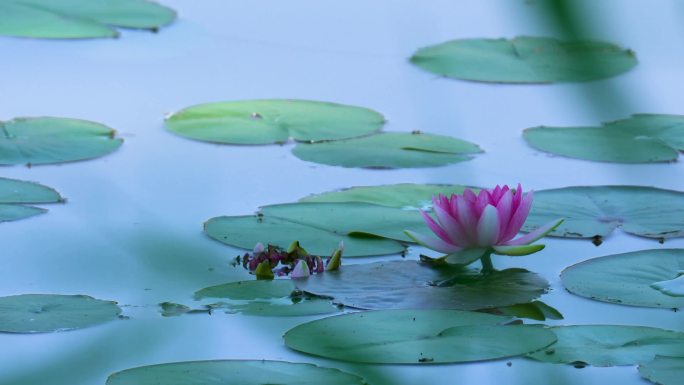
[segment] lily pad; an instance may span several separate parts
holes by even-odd
[[[469,362],[515,356],[542,349],[556,341],[555,335],[541,327],[518,325],[500,326],[507,318],[479,313],[462,312],[453,310],[392,310],[355,313],[326,318],[297,326],[284,334],[285,344],[295,350],[332,359],[364,363],[403,364]]]
[[[564,286],[571,293],[596,300],[625,305],[664,308],[679,308],[684,307],[684,297],[677,297],[668,295],[652,287],[653,283],[676,278],[680,270],[684,269],[684,249],[655,249],[612,255],[591,259],[569,267],[562,272],[561,277]]]
[[[479,271],[447,266],[432,267],[426,264],[413,261],[392,261],[354,265],[344,265],[339,270],[313,276],[296,282],[297,287],[309,293],[334,299],[335,303],[359,309],[447,309],[474,310],[500,307],[530,302],[546,292],[549,283],[539,276],[524,269],[508,269],[481,275]]]
[[[18,118],[10,121],[0,122],[0,165],[12,165],[23,164],[34,165],[60,163],[89,159],[99,157],[114,151],[122,144],[122,139],[114,138],[115,131],[108,127],[95,122],[65,118],[41,117],[39,118]]]
[[[85,295],[25,294],[4,297],[0,297],[0,332],[11,333],[40,333],[71,330],[83,328],[107,322],[118,318],[121,311],[116,302],[99,300]]]
[[[580,82],[601,79],[619,75],[633,68],[637,63],[634,53],[607,42],[593,41],[566,41],[545,37],[528,37],[524,36],[511,39],[468,39],[454,40],[420,49],[410,59],[412,63],[427,71],[451,78],[473,81],[500,83],[535,83]]]
[[[492,314],[512,316],[520,318],[525,318],[543,321],[547,319],[560,320],[564,318],[558,310],[540,301],[533,301],[528,303],[518,304],[502,307],[482,310]]]
[[[526,129],[523,135],[528,144],[540,150],[551,153],[568,157],[594,161],[624,163],[640,163],[673,161],[677,159],[680,151],[684,150],[684,116],[672,115],[638,114],[626,119],[605,123],[601,126],[591,127],[549,127],[543,126]]]
[[[293,154],[303,160],[323,164],[347,167],[372,168],[412,168],[441,166],[473,159],[470,155],[483,152],[477,145],[466,141],[446,136],[417,133],[403,133],[393,132],[374,135],[359,138],[330,142],[310,144],[300,143],[293,149]]]
[[[642,377],[654,383],[662,385],[680,385],[684,376],[684,357],[673,357],[657,356],[653,361],[641,364],[638,369]]]
[[[637,326],[603,325],[580,325],[572,326],[553,327],[549,329],[557,335],[558,341],[547,349],[528,355],[534,359],[549,363],[585,364],[604,367],[622,365],[633,365],[650,361],[657,355],[665,355],[684,356],[684,333],[649,327]]]
[[[129,369],[112,374],[107,380],[106,385],[255,385],[273,384],[290,385],[316,385],[320,384],[339,385],[362,385],[367,384],[361,377],[335,369],[321,367],[311,364],[261,360],[220,360],[215,361],[196,361],[160,364]]]
[[[30,206],[22,205],[28,203],[53,203],[62,202],[63,198],[53,189],[36,183],[4,178],[0,178],[0,222],[18,220],[47,212],[46,209]]]
[[[564,222],[549,235],[553,236],[573,238],[602,238],[607,236],[618,227],[628,233],[639,236],[660,239],[684,236],[684,192],[637,186],[590,186],[588,187],[570,187],[536,192],[532,209],[522,231],[531,231],[557,218],[565,218]]]
[[[426,209],[432,206],[432,196],[442,194],[450,196],[452,194],[462,194],[465,188],[469,187],[460,185],[420,184],[412,184],[407,183],[391,185],[350,187],[346,189],[313,195],[300,199],[300,202],[362,202],[391,207],[406,209]],[[471,188],[476,192],[480,189],[470,187]]]
[[[306,246],[307,251],[316,255],[330,255],[342,240],[345,246],[344,257],[351,257],[394,254],[402,252],[406,249],[401,243],[392,240],[373,237],[353,236],[337,233],[327,229],[322,229],[281,219],[256,215],[252,216],[216,217],[207,221],[204,226],[204,231],[213,239],[229,245],[246,249],[252,249],[259,242],[276,246],[285,249],[295,240]]]
[[[296,316],[326,314],[340,311],[340,309],[332,304],[330,300],[312,297],[298,291],[293,281],[289,279],[279,279],[277,280],[260,280],[233,282],[201,289],[195,293],[195,299],[227,299],[233,301],[227,302],[211,303],[210,308],[223,308],[229,313],[241,313],[251,315],[274,316]]]
[[[220,143],[235,144],[264,144],[285,142],[290,138],[300,141],[312,141],[333,140],[356,137],[369,134],[379,130],[384,124],[385,118],[377,112],[364,108],[324,102],[300,100],[279,100],[256,100],[210,103],[190,107],[173,114],[166,119],[166,125],[169,130],[179,135],[198,140]]]
[[[115,27],[156,30],[172,22],[176,16],[174,11],[151,1],[141,0],[2,0],[0,4],[0,35],[21,37],[71,39],[78,38],[111,38],[119,35]]]

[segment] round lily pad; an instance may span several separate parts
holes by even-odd
[[[251,315],[276,316],[297,316],[323,314],[338,312],[340,309],[333,305],[330,300],[312,297],[301,293],[295,293],[296,287],[291,279],[279,279],[275,280],[260,280],[233,282],[201,289],[195,293],[195,299],[225,299],[233,301],[210,304],[211,308],[221,308],[230,313],[241,313]]]
[[[207,221],[204,226],[204,230],[211,238],[229,245],[246,249],[252,249],[259,242],[276,246],[285,249],[296,239],[306,247],[307,252],[317,255],[330,255],[343,240],[344,244],[344,257],[352,257],[394,254],[402,252],[405,248],[401,243],[392,240],[373,237],[350,236],[327,229],[318,228],[277,218],[256,215],[252,216],[216,217]]]
[[[497,324],[507,321],[504,317],[451,310],[396,310],[364,312],[331,317],[299,325],[284,334],[286,346],[298,351],[337,360],[365,363],[402,364],[468,362],[515,356],[545,348],[556,340],[554,334],[540,327],[517,325],[502,326]]]
[[[473,159],[470,155],[483,152],[477,145],[466,141],[446,136],[417,133],[403,133],[393,132],[374,135],[364,137],[338,141],[312,144],[300,143],[293,149],[293,154],[303,160],[323,164],[347,167],[372,168],[412,168],[441,166]]]
[[[320,384],[339,385],[362,385],[367,384],[361,377],[335,369],[321,367],[311,364],[261,360],[220,360],[215,361],[196,361],[160,364],[129,369],[112,374],[107,380],[106,385],[255,385],[273,384],[290,385],[316,385]]]
[[[30,206],[22,205],[26,203],[53,203],[62,202],[63,198],[53,189],[36,183],[4,178],[0,178],[0,222],[18,220],[45,213],[46,209]]]
[[[468,39],[454,40],[420,49],[411,57],[411,62],[424,70],[451,78],[473,81],[501,83],[543,83],[591,81],[619,75],[633,68],[637,63],[634,53],[607,42],[593,41],[566,41],[545,37],[528,37],[524,36],[511,39]]]
[[[147,0],[2,0],[0,4],[0,35],[23,37],[72,39],[77,38],[109,38],[119,36],[116,27],[155,30],[172,22],[175,18],[175,12],[168,8]]]
[[[596,366],[602,366],[633,365],[650,361],[657,355],[684,355],[684,333],[649,327],[612,325],[580,325],[572,326],[553,327],[549,329],[556,334],[558,341],[547,349],[528,355],[534,359],[545,362],[575,364],[581,363]]]
[[[300,202],[362,202],[404,209],[410,209],[429,208],[432,204],[431,197],[441,194],[449,196],[452,194],[462,194],[464,190],[468,186],[456,185],[424,184],[413,184],[405,183],[403,184],[372,186],[365,186],[353,187],[341,190],[312,195],[301,199]],[[477,191],[477,188],[470,188]]]
[[[39,333],[61,331],[84,328],[117,319],[121,311],[116,302],[99,300],[85,295],[24,294],[14,296],[0,297],[0,332],[13,333]]]
[[[60,163],[89,159],[99,157],[114,151],[122,144],[122,139],[114,138],[115,131],[108,127],[97,123],[82,120],[48,117],[38,118],[18,118],[10,121],[0,122],[0,127],[3,133],[0,137],[0,165],[9,165],[25,164],[34,165]]]
[[[596,300],[633,306],[668,308],[679,308],[684,307],[684,297],[670,296],[650,286],[651,284],[676,278],[679,271],[684,269],[684,249],[655,249],[612,255],[588,260],[567,268],[561,274],[562,283],[571,293]]]
[[[639,365],[638,370],[642,377],[654,383],[662,385],[680,385],[684,376],[684,357],[674,357],[658,356],[652,361]]]
[[[684,150],[684,116],[672,115],[638,114],[626,119],[605,123],[601,126],[589,127],[536,127],[525,130],[523,136],[530,145],[542,151],[573,158],[595,161],[623,163],[640,163],[673,161],[677,159],[680,151]]]
[[[539,276],[524,269],[510,269],[483,274],[476,270],[470,270],[446,265],[433,267],[427,264],[414,261],[392,261],[366,264],[344,265],[338,270],[327,272],[296,281],[298,288],[313,294],[334,299],[334,302],[359,309],[449,309],[472,310],[500,307],[530,302],[546,292],[549,283]]]
[[[644,237],[660,239],[684,236],[684,192],[637,186],[590,186],[588,187],[569,187],[535,192],[534,201],[531,212],[524,225],[523,231],[531,231],[557,218],[564,218],[564,222],[549,235],[553,236],[575,238],[607,237],[617,227],[628,233]]]
[[[291,138],[300,141],[313,141],[332,140],[355,137],[369,134],[379,130],[384,124],[385,118],[377,112],[364,108],[324,102],[299,100],[249,100],[203,104],[190,107],[173,114],[166,119],[166,125],[169,130],[179,135],[198,140],[220,143],[235,144],[258,144],[281,143]]]

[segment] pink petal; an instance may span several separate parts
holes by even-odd
[[[451,241],[448,235],[434,220],[430,215],[425,212],[421,210],[421,213],[426,223],[431,230],[441,239],[446,242],[451,242]]]
[[[299,260],[295,265],[290,275],[291,278],[306,278],[310,276],[310,273],[308,265],[303,260]]]
[[[484,209],[477,225],[477,241],[479,246],[490,246],[495,244],[499,235],[499,218],[497,210],[493,205],[487,205]]]
[[[449,242],[458,245],[462,246],[467,244],[468,238],[459,222],[440,206],[434,206],[433,209],[436,216],[443,230],[445,231],[449,238]]]
[[[457,202],[457,208],[458,216],[457,218],[461,225],[468,240],[467,246],[475,245],[475,236],[477,223],[477,219],[475,215],[474,209],[469,202],[464,199],[459,199]]]
[[[512,194],[509,189],[503,193],[503,195],[496,206],[497,210],[499,219],[499,238],[496,244],[510,240],[510,238],[506,239],[503,238],[507,233],[508,226],[512,215]]]
[[[512,206],[512,210],[513,214],[516,211],[520,204],[522,199],[523,193],[523,192],[522,188],[520,184],[518,184],[516,189],[513,194]]]
[[[511,239],[519,232],[527,217],[531,208],[532,203],[533,199],[533,191],[529,191],[523,198],[516,210],[513,214],[507,228],[506,233],[502,239]]]
[[[405,230],[404,233],[410,238],[417,243],[430,249],[446,254],[451,254],[462,249],[459,247],[443,241],[440,239],[429,236],[422,235],[411,231]]]
[[[466,188],[463,193],[463,195],[462,195],[465,200],[472,203],[477,201],[477,197],[470,188]]]
[[[506,245],[512,246],[521,245],[527,245],[532,243],[538,240],[546,235],[552,231],[560,225],[563,221],[563,219],[559,219],[548,223],[529,233],[528,233],[521,237],[504,243]]]

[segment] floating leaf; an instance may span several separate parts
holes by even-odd
[[[205,223],[204,230],[212,238],[229,245],[251,250],[257,242],[273,245],[285,249],[295,240],[299,240],[310,253],[317,255],[329,255],[342,240],[345,246],[344,257],[350,257],[393,254],[402,252],[406,249],[401,243],[392,240],[370,237],[349,236],[335,233],[331,230],[321,229],[276,218],[255,216],[241,216],[229,217],[225,216],[212,218]]]
[[[619,75],[633,68],[637,63],[634,53],[609,43],[597,41],[561,41],[553,38],[541,37],[517,37],[513,39],[468,39],[454,40],[420,49],[411,58],[412,63],[427,71],[451,78],[474,81],[501,83],[542,83],[591,81]]]
[[[518,317],[519,318],[525,318],[543,321],[547,319],[559,320],[563,319],[562,314],[556,309],[540,301],[532,301],[532,302],[501,307],[484,310],[483,311],[493,314]]]
[[[588,260],[567,268],[562,272],[561,277],[563,284],[567,290],[574,294],[601,301],[636,306],[667,308],[679,308],[684,307],[684,297],[669,296],[650,286],[653,283],[675,278],[680,270],[684,269],[684,249],[660,249],[658,250],[646,250],[621,254],[617,254]]]
[[[572,326],[553,327],[549,329],[557,335],[558,341],[547,349],[531,354],[530,357],[543,362],[574,364],[578,363],[599,366],[633,365],[650,361],[657,355],[667,355],[684,356],[684,333],[680,333],[656,328],[637,326],[603,325],[582,325]]]
[[[642,377],[652,382],[662,385],[680,385],[684,376],[684,357],[672,357],[658,356],[652,361],[639,365],[638,370]]]
[[[403,184],[372,186],[365,186],[355,187],[313,195],[300,199],[300,202],[362,202],[404,209],[410,209],[427,208],[432,206],[432,197],[441,194],[450,196],[452,194],[462,194],[464,190],[468,186],[454,185],[426,184],[407,184]],[[470,187],[476,192],[480,189]]]
[[[333,385],[362,385],[367,384],[361,377],[335,369],[319,367],[311,364],[261,360],[219,360],[215,361],[198,361],[171,363],[133,368],[112,374],[107,380],[106,385],[254,385],[274,384],[285,385],[316,385],[320,384]]]
[[[318,163],[337,166],[350,167],[379,168],[407,168],[440,166],[472,159],[469,154],[473,154],[483,152],[478,146],[470,142],[446,136],[414,133],[398,133],[383,133],[359,138],[330,142],[311,144],[299,143],[293,150],[293,154],[303,160]]]
[[[590,187],[570,187],[536,192],[532,210],[523,228],[524,231],[531,231],[556,218],[565,218],[564,222],[549,235],[553,236],[576,238],[606,237],[617,227],[628,233],[640,236],[659,239],[684,236],[684,192],[637,186],[592,186]]]
[[[175,18],[175,11],[153,2],[144,0],[2,0],[0,4],[0,35],[22,37],[71,39],[76,38],[109,38],[119,36],[115,27],[156,30],[161,27],[171,23]]]
[[[99,157],[114,151],[122,144],[122,140],[114,137],[115,131],[101,124],[82,120],[48,117],[38,118],[18,118],[10,121],[0,122],[0,164],[5,165],[27,164],[32,165],[58,163],[82,160]]]
[[[61,331],[83,328],[107,322],[117,318],[121,311],[116,302],[99,300],[85,295],[24,294],[4,297],[0,297],[0,332],[13,333],[37,333]]]
[[[187,108],[168,117],[166,121],[167,128],[176,134],[198,140],[221,143],[236,144],[264,144],[285,142],[290,138],[301,141],[313,141],[332,140],[355,137],[370,134],[380,129],[385,123],[384,117],[377,112],[364,108],[324,102],[297,100],[251,100],[202,104]]]
[[[26,218],[46,212],[47,210],[41,208],[21,205],[25,203],[55,203],[63,201],[63,199],[58,192],[50,188],[36,183],[4,178],[0,178],[0,222],[5,221],[11,221]]]
[[[680,151],[684,150],[684,116],[672,115],[638,114],[629,118],[606,123],[599,127],[536,127],[525,130],[523,135],[526,141],[532,146],[543,151],[568,157],[595,161],[625,163],[640,163],[673,161],[677,159]]]
[[[325,314],[340,311],[329,300],[318,298],[313,298],[300,292],[296,292],[296,287],[292,280],[285,279],[277,280],[260,280],[233,282],[201,289],[195,293],[195,299],[229,299],[233,302],[223,302],[210,304],[212,308],[222,308],[231,313],[239,312],[250,315],[277,316],[296,316]]]
[[[313,294],[334,299],[334,302],[359,309],[450,309],[473,310],[506,306],[528,302],[545,293],[548,284],[542,277],[523,269],[509,269],[490,273],[485,275],[476,270],[470,270],[448,266],[432,267],[426,264],[413,261],[392,261],[354,265],[343,265],[340,270],[312,276],[305,280],[299,280],[295,283],[300,289]]]
[[[185,314],[200,313],[211,314],[211,308],[207,307],[202,309],[193,309],[185,305],[176,303],[168,302],[164,302],[159,304],[161,309],[161,315],[165,317],[172,317],[179,316]]]
[[[365,363],[405,364],[465,362],[494,359],[519,355],[544,348],[555,341],[554,335],[543,328],[519,325],[511,326],[497,326],[508,318],[478,313],[474,313],[451,310],[392,310],[355,313],[326,318],[297,326],[284,334],[286,346],[299,351],[332,359]]]

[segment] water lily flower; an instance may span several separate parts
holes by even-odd
[[[482,258],[483,269],[492,269],[489,257],[492,253],[513,256],[527,255],[542,250],[544,245],[532,245],[532,243],[543,237],[561,224],[562,219],[555,220],[523,236],[516,238],[530,211],[533,199],[533,191],[524,194],[520,183],[514,191],[507,186],[497,186],[492,190],[482,190],[477,194],[467,187],[461,195],[454,194],[449,198],[441,194],[433,198],[433,210],[437,221],[427,213],[421,210],[425,222],[437,237],[423,235],[410,231],[404,231],[415,242],[433,250],[446,254],[446,261],[455,264],[465,265]]]
[[[308,278],[311,274],[310,275],[310,270],[308,264],[303,260],[298,260],[295,265],[290,275],[291,278]]]

